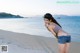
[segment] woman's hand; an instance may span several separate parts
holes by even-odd
[[[45,27],[50,31],[48,27],[49,27],[49,23],[48,25],[46,22]]]
[[[47,27],[50,25],[46,24],[44,25]]]

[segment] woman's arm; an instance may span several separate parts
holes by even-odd
[[[50,26],[48,28],[52,34],[56,36],[56,34],[53,30],[53,28],[54,27]]]
[[[46,28],[57,38],[58,38],[56,34],[53,30],[53,26],[51,24],[50,26],[46,24],[45,23]]]
[[[58,39],[58,38],[57,34],[53,31],[53,26],[50,26],[48,27],[51,33]]]

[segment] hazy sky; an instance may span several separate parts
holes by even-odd
[[[63,0],[0,0],[0,12],[5,12],[14,14],[18,14],[24,16],[29,16],[42,15],[48,12],[54,14],[58,14],[71,15],[80,15],[80,3],[69,3],[75,1],[76,2],[80,2],[80,1],[74,0],[69,0],[71,1],[65,0],[61,1]],[[66,1],[70,2],[66,4],[67,3],[62,4],[64,3],[58,3],[60,2],[64,2],[62,1]]]

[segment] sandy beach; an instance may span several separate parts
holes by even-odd
[[[58,43],[56,39],[52,37],[53,38],[49,37],[45,37],[41,36],[32,35],[21,33],[12,32],[10,31],[0,30],[0,45],[8,45],[8,53],[58,53]],[[69,53],[80,53],[80,43],[78,42],[71,42],[71,44],[70,48]],[[1,52],[1,51],[0,50],[0,52]]]

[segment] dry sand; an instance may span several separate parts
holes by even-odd
[[[31,52],[32,53],[39,53],[39,52],[42,53],[58,53],[58,43],[56,39],[55,38],[47,37],[40,36],[32,35],[21,33],[12,32],[3,30],[0,30],[0,39],[3,39],[8,40],[10,41],[6,43],[10,44],[12,42],[16,43],[17,45],[26,49],[26,50],[36,50],[36,52]],[[80,53],[80,43],[78,42],[71,42],[69,53]],[[27,52],[24,53],[30,53],[29,51]],[[22,51],[23,51],[23,50],[22,49]],[[42,52],[40,52],[40,51],[41,51]]]

